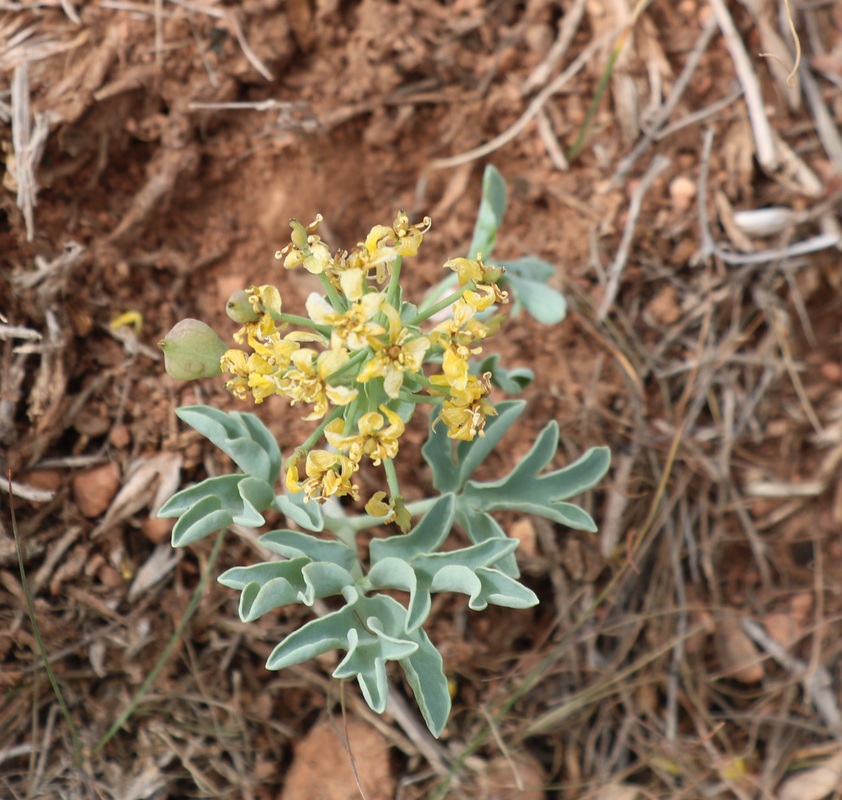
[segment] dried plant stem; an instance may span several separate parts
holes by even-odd
[[[711,6],[723,35],[744,93],[753,132],[757,159],[763,169],[770,172],[778,166],[778,158],[771,126],[767,117],[759,83],[741,37],[732,19],[724,0],[708,0]]]
[[[617,184],[626,176],[634,164],[643,154],[656,138],[659,131],[675,109],[689,83],[712,39],[717,27],[716,19],[712,15],[705,23],[699,36],[686,62],[667,99],[657,111],[649,126],[648,130],[637,143],[629,154],[620,161],[612,179],[612,183]]]
[[[11,470],[7,476],[9,485],[11,521],[21,581],[27,610],[32,626],[37,649],[66,722],[72,738],[74,751],[74,761],[77,767],[81,767],[83,760],[83,753],[81,739],[54,672],[41,635],[35,612],[33,599],[29,587],[25,570],[23,551],[18,530],[11,484]]]
[[[792,12],[789,0],[783,0],[785,7],[789,26],[796,50],[796,56],[792,67],[786,80],[787,86],[791,88],[794,86],[794,79],[799,69],[802,57],[802,51],[800,39],[795,26]],[[767,53],[758,53],[762,57],[776,58],[773,54]]]
[[[209,581],[211,573],[220,553],[225,534],[225,530],[218,534],[209,558],[191,597],[190,601],[179,624],[149,674],[126,707],[120,714],[93,749],[93,754],[100,752],[132,715],[140,702],[149,690],[168,661],[177,643],[183,636],[188,624],[196,610]]]
[[[611,36],[611,31],[591,41],[588,45],[569,67],[535,97],[521,116],[511,127],[487,143],[460,154],[432,161],[426,170],[430,171],[458,166],[488,155],[515,139],[537,115],[548,99],[559,91],[580,71]]]
[[[635,227],[640,213],[644,196],[654,181],[670,164],[670,159],[664,156],[657,156],[647,170],[635,190],[630,203],[627,219],[622,238],[613,262],[607,273],[607,279],[604,297],[597,314],[599,321],[603,321],[616,297],[622,272],[628,259]]]

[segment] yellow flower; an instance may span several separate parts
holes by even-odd
[[[411,516],[400,497],[390,499],[388,503],[385,502],[386,492],[378,490],[365,505],[366,512],[372,516],[384,517],[384,524],[394,521],[403,533],[408,532],[411,526]]]
[[[270,313],[277,315],[281,315],[282,305],[282,299],[279,290],[275,287],[271,285],[262,285],[247,289],[248,300],[251,305],[253,310],[257,313],[263,313],[263,309]]]
[[[380,292],[364,293],[365,283],[365,272],[358,268],[353,268],[340,273],[339,282],[344,294],[353,303],[345,313],[336,311],[324,297],[316,293],[312,293],[306,302],[307,313],[316,324],[331,326],[331,348],[336,349],[346,345],[353,350],[368,346],[369,337],[380,335],[385,332],[382,326],[370,320],[378,313],[385,296]]]
[[[275,253],[275,259],[283,259],[283,265],[286,270],[301,266],[313,274],[321,274],[332,266],[332,257],[328,247],[315,232],[323,218],[319,213],[313,222],[305,228],[301,223],[294,219],[289,222],[292,229],[291,243]]]
[[[430,229],[432,223],[429,217],[425,217],[421,223],[410,226],[408,215],[401,209],[393,222],[392,229],[395,241],[395,251],[402,256],[416,256],[423,239],[423,235]]]
[[[296,461],[289,465],[286,475],[286,488],[293,493],[305,491],[305,502],[314,499],[323,502],[333,495],[338,497],[347,495],[359,500],[359,487],[351,482],[351,478],[359,466],[343,455],[323,450],[314,450],[308,453],[305,464],[305,471],[307,478],[303,481],[298,481],[298,465]]]
[[[361,415],[357,422],[358,434],[344,436],[344,420],[338,419],[331,422],[325,429],[325,437],[329,444],[341,452],[347,453],[353,462],[359,463],[363,455],[368,456],[375,465],[380,465],[384,459],[394,459],[399,449],[398,441],[405,429],[404,423],[397,414],[385,405],[381,405],[379,410],[383,413],[371,412]]]
[[[436,325],[430,336],[432,342],[443,348],[443,371],[451,386],[458,391],[464,390],[468,379],[468,360],[471,355],[481,353],[482,347],[470,347],[474,342],[484,339],[488,331],[485,325],[474,318],[477,309],[461,298],[452,305],[453,317]]]
[[[347,405],[357,397],[359,390],[341,386],[334,386],[326,382],[328,378],[349,360],[348,351],[344,349],[326,350],[317,355],[315,351],[305,348],[295,350],[291,357],[291,367],[284,374],[281,386],[284,394],[289,397],[293,405],[300,401],[314,405],[313,411],[302,419],[309,420],[321,419],[327,411],[329,402],[337,406]]]
[[[248,390],[252,391],[255,403],[261,403],[268,397],[282,392],[280,380],[283,371],[289,362],[288,358],[281,360],[268,359],[257,353],[247,355],[242,350],[230,349],[223,355],[220,362],[222,370],[236,376],[227,382],[226,387],[237,397],[242,400],[246,399]]]
[[[487,302],[486,307],[493,302],[508,303],[508,294],[496,285],[505,272],[503,267],[486,266],[482,263],[482,254],[477,254],[477,259],[457,258],[451,259],[444,263],[444,267],[449,268],[457,273],[460,286],[464,286],[471,280],[478,289],[492,293],[494,299]]]
[[[365,365],[357,377],[358,382],[365,383],[375,377],[383,377],[386,394],[392,399],[397,398],[403,383],[405,372],[416,373],[422,368],[425,355],[431,344],[426,336],[413,336],[409,330],[403,326],[396,308],[384,302],[381,309],[389,321],[389,334],[387,343],[374,339],[369,342],[375,349],[375,354]]]
[[[377,225],[372,228],[364,242],[358,243],[358,249],[349,254],[348,263],[352,266],[363,268],[367,273],[374,268],[377,282],[384,283],[391,267],[398,256],[416,256],[424,235],[431,225],[430,219],[425,217],[422,223],[411,225],[405,212],[400,210],[391,226]]]
[[[483,436],[487,417],[497,415],[497,410],[487,398],[490,388],[490,373],[485,373],[480,379],[469,374],[464,391],[455,391],[451,388],[451,396],[444,401],[442,409],[437,419],[443,420],[448,427],[448,437],[456,440],[472,441],[477,435]],[[441,376],[433,376],[432,382],[443,386],[447,380]]]

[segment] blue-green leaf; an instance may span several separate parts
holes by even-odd
[[[479,208],[472,239],[468,252],[468,258],[475,259],[480,252],[486,260],[490,258],[496,244],[496,234],[502,222],[506,209],[506,183],[502,176],[496,168],[489,164],[485,169],[483,176],[482,198]]]
[[[332,562],[348,570],[352,570],[358,561],[356,552],[350,547],[342,542],[323,540],[310,535],[288,530],[276,530],[263,535],[259,539],[260,543],[272,552],[276,552],[289,558],[304,556],[315,562]]]
[[[527,312],[539,322],[550,325],[559,323],[566,317],[567,303],[563,295],[547,285],[547,281],[555,274],[555,268],[547,262],[534,257],[525,257],[517,260],[498,262],[507,270],[501,281],[501,285],[511,290],[514,296],[513,315],[517,315],[521,305],[526,308]]]
[[[491,383],[498,388],[510,395],[518,394],[532,382],[535,376],[533,371],[527,368],[506,369],[499,365],[500,354],[493,354],[478,363],[473,362],[470,366],[472,374],[481,375],[491,372]]]
[[[447,437],[446,426],[440,425],[431,431],[422,449],[422,454],[431,468],[434,487],[440,492],[459,492],[475,469],[483,462],[527,406],[524,400],[502,401],[497,406],[498,415],[488,418],[485,428],[485,436],[476,438],[470,442],[460,441],[454,449],[454,441]]]
[[[470,442],[460,441],[456,447],[459,473],[459,488],[461,489],[472,474],[485,460],[501,439],[522,413],[526,406],[525,400],[504,401],[497,404],[497,415],[488,419],[484,430],[485,436],[477,437]]]
[[[457,499],[457,521],[465,530],[472,542],[480,543],[493,539],[509,540],[509,538],[494,518],[482,511],[472,507],[460,495]],[[496,561],[494,566],[512,578],[519,578],[520,572],[513,552]]]
[[[323,617],[312,620],[290,634],[274,648],[266,663],[267,670],[279,670],[305,661],[335,649],[348,647],[348,631],[360,623],[353,605],[347,605],[342,608]]]
[[[402,534],[384,539],[376,539],[371,542],[370,551],[372,565],[385,558],[390,556],[409,561],[417,555],[435,552],[446,538],[452,526],[454,518],[454,496],[449,493],[439,498],[422,519],[409,534]]]
[[[181,547],[201,539],[215,532],[223,530],[233,523],[233,519],[229,511],[222,508],[222,504],[218,497],[208,496],[199,500],[180,516],[173,528],[172,535],[172,546]]]
[[[320,504],[316,502],[305,502],[306,494],[302,493],[284,494],[277,495],[274,502],[275,507],[291,521],[307,530],[318,532],[324,529],[324,520]]]
[[[488,604],[521,609],[532,607],[540,603],[537,595],[531,590],[515,580],[496,569],[488,568],[479,568],[476,573],[482,584],[482,590],[474,601],[473,597],[469,607],[473,610],[483,610]]]
[[[422,448],[422,454],[431,469],[433,486],[441,493],[448,492],[458,492],[461,488],[459,480],[459,469],[454,456],[453,441],[447,437],[446,425],[440,424],[435,428],[431,421],[431,428],[427,439]]]
[[[610,464],[610,451],[606,448],[593,448],[568,467],[539,476],[539,472],[551,460],[557,446],[558,434],[557,426],[553,421],[542,430],[526,457],[506,476],[496,481],[481,483],[469,481],[459,499],[459,519],[467,517],[470,525],[472,515],[479,511],[512,510],[539,515],[576,529],[594,531],[596,527],[591,517],[577,506],[564,502],[567,498],[591,488],[602,479]]]
[[[411,636],[419,645],[419,650],[399,662],[405,674],[428,728],[435,737],[439,737],[446,724],[451,708],[451,699],[447,680],[443,668],[443,659],[424,631],[419,628]]]
[[[176,415],[207,438],[230,457],[246,473],[262,479],[272,485],[278,479],[281,463],[281,455],[276,441],[255,415],[235,413],[229,414],[207,406],[198,405],[182,407],[176,410]]]

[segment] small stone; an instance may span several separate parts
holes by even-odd
[[[61,485],[61,473],[57,470],[36,470],[25,475],[23,482],[28,486],[36,489],[53,492],[57,491]]]
[[[552,46],[554,38],[553,29],[549,25],[541,23],[530,24],[526,30],[525,35],[525,41],[530,51],[542,56],[546,54]]]
[[[103,585],[109,588],[117,588],[123,585],[124,581],[119,570],[109,564],[103,564],[98,571],[97,576]]]
[[[834,361],[826,361],[820,365],[820,374],[827,380],[837,384],[842,383],[842,365]]]
[[[659,323],[666,326],[673,325],[681,316],[681,309],[678,303],[677,289],[672,285],[667,283],[658,293],[646,306],[646,311]]]
[[[126,425],[116,425],[111,430],[108,437],[109,444],[118,449],[126,449],[131,443],[131,433]]]
[[[516,539],[520,542],[517,552],[518,557],[531,558],[537,556],[536,535],[534,524],[529,518],[522,518],[513,523],[508,530],[510,537]]]
[[[106,511],[117,492],[120,486],[120,480],[119,467],[114,463],[108,463],[74,476],[72,483],[72,490],[74,498],[82,514],[89,518],[96,518]]]
[[[680,174],[670,182],[669,189],[670,197],[672,201],[673,209],[678,212],[683,212],[688,210],[696,195],[696,184],[689,178]]]
[[[758,683],[763,679],[765,672],[762,659],[752,639],[743,631],[738,614],[733,611],[727,611],[722,613],[716,622],[714,641],[720,665],[725,676],[744,684]]]
[[[83,409],[78,413],[73,421],[73,426],[76,431],[84,436],[93,437],[101,436],[107,433],[111,425],[111,421],[107,412],[107,408],[103,404],[99,404],[98,407]]]
[[[145,518],[141,523],[141,532],[148,540],[155,544],[159,544],[170,540],[172,530],[175,520],[173,519],[163,519],[151,516]]]

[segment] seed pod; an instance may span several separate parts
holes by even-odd
[[[226,313],[231,320],[239,324],[243,324],[257,321],[259,315],[250,303],[248,294],[244,290],[240,290],[233,293],[228,300],[226,304]]]
[[[198,320],[189,318],[179,321],[159,344],[164,353],[165,369],[170,376],[178,380],[193,380],[205,377],[213,377],[221,374],[220,358],[228,349],[228,345],[206,324]]]

